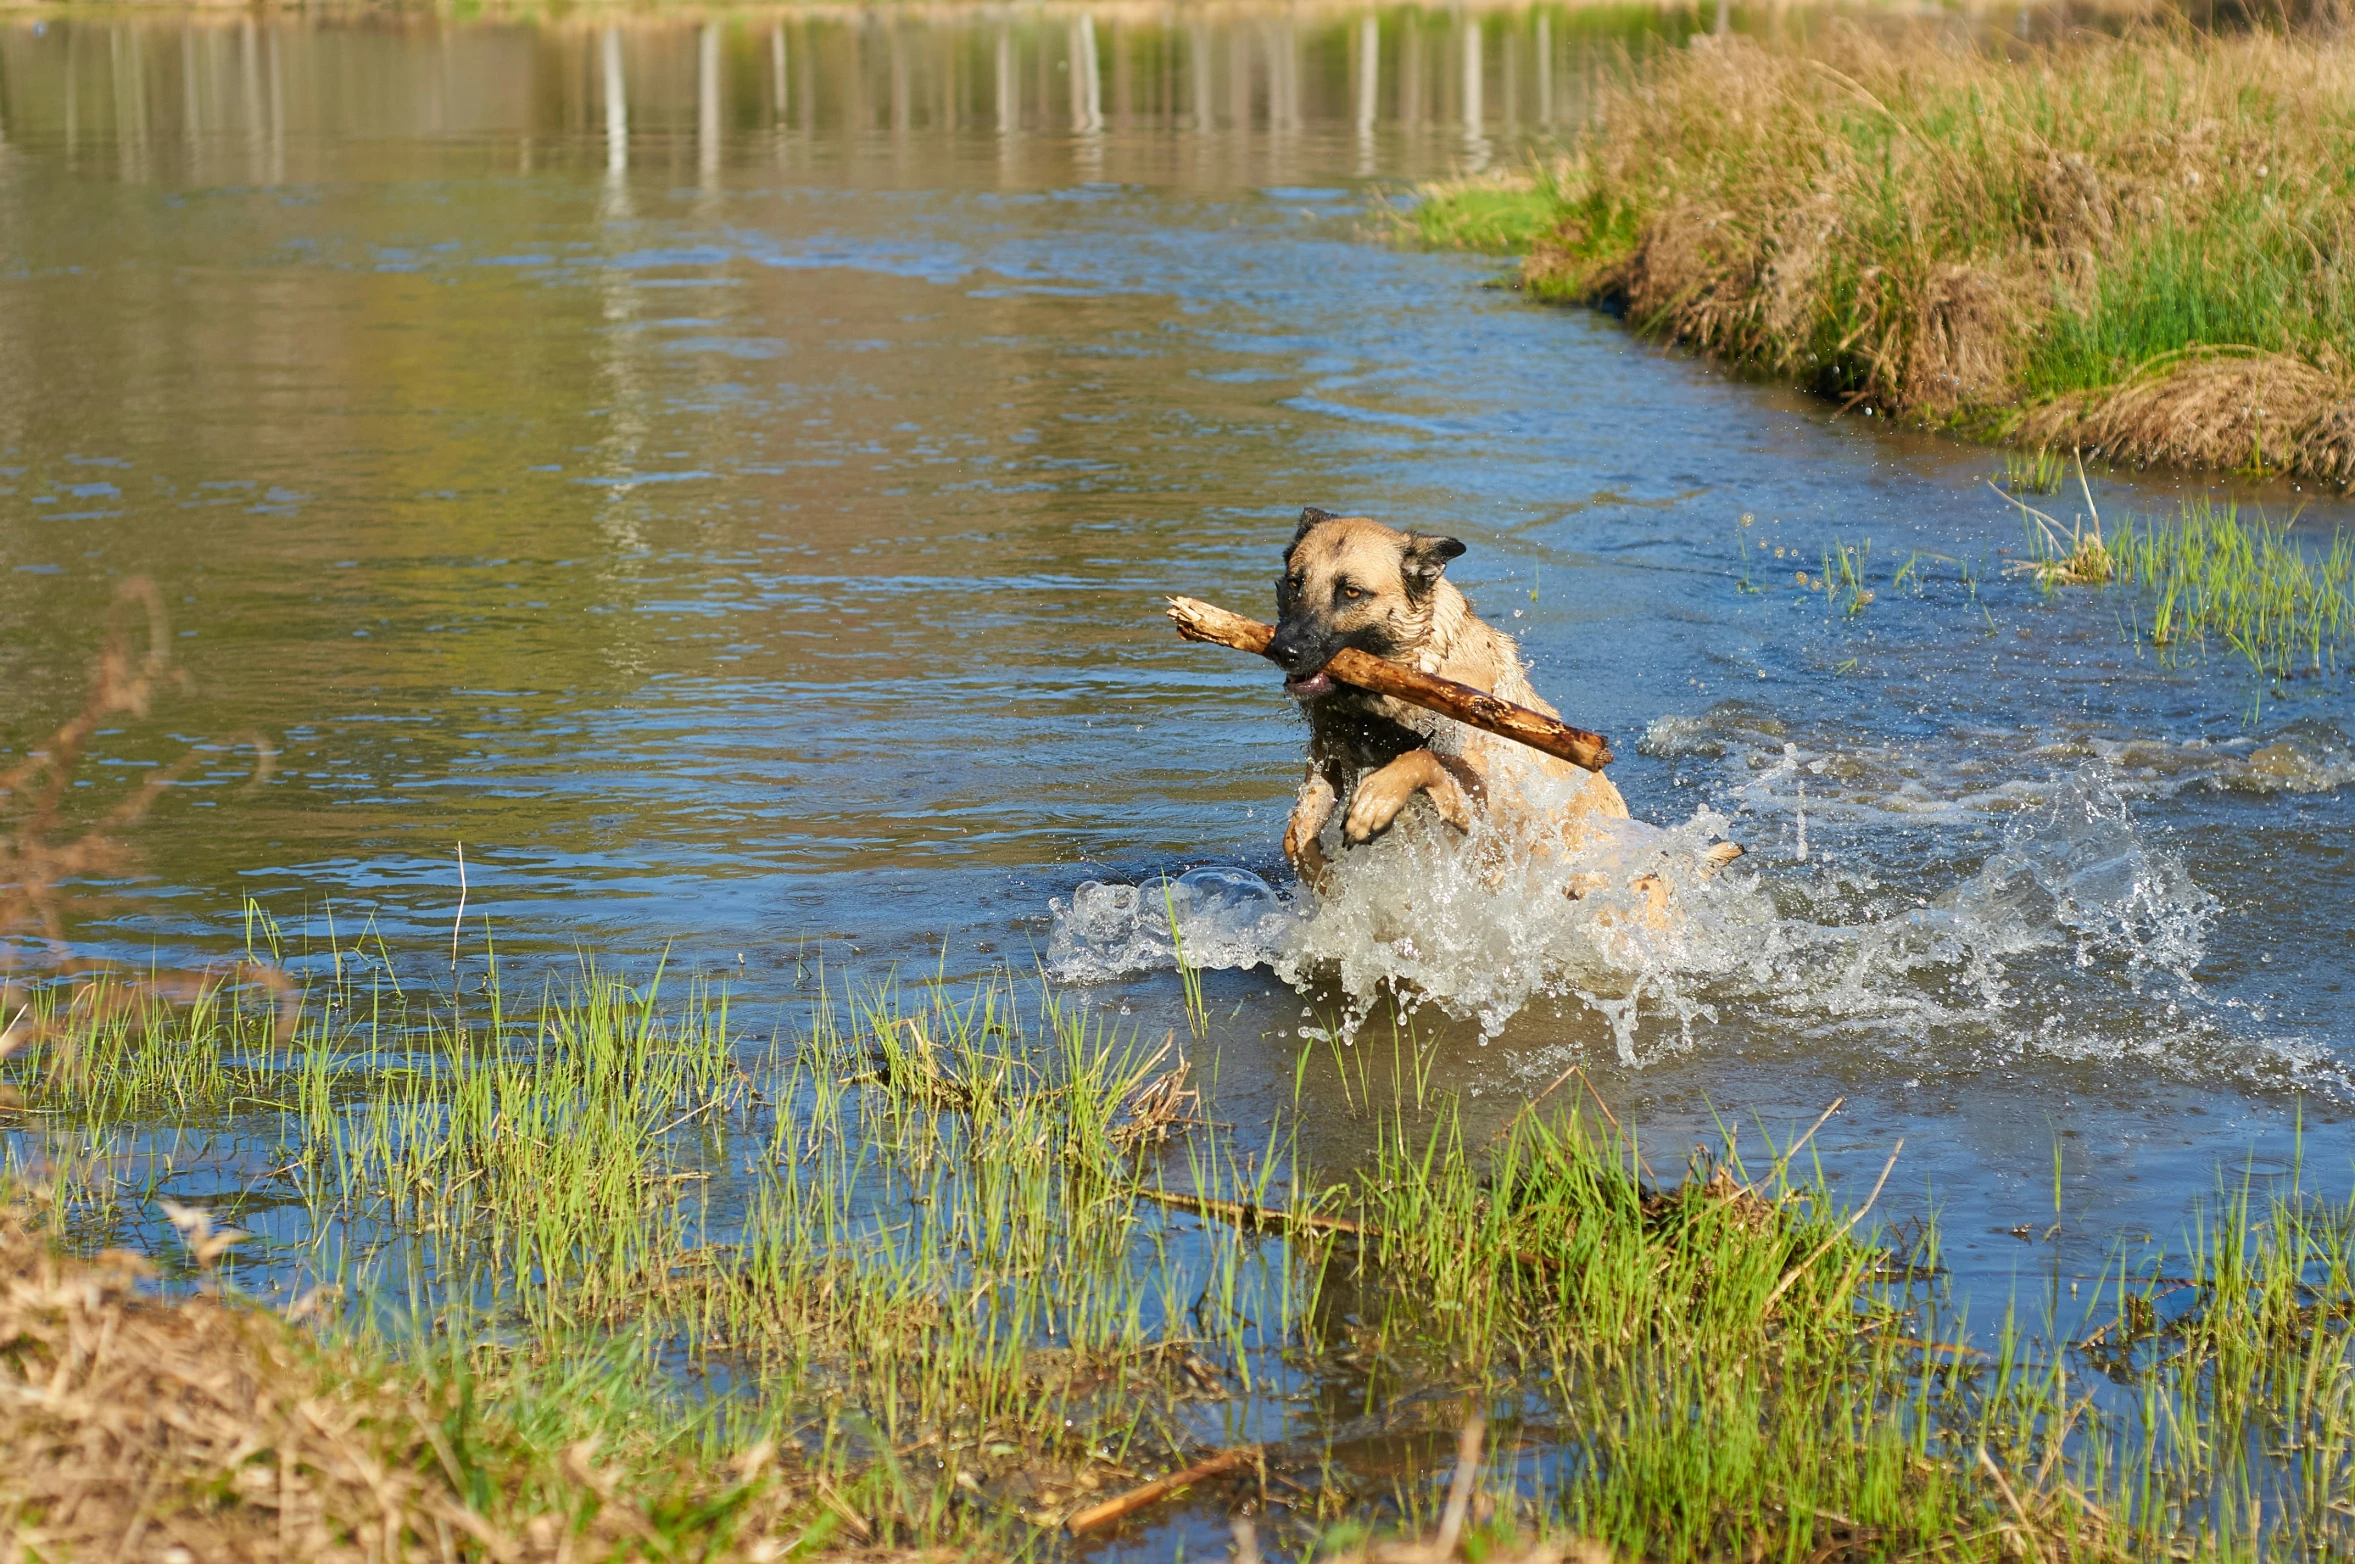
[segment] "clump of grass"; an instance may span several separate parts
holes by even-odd
[[[2129,462],[2168,461],[2355,481],[2355,287],[2355,45],[2341,39],[2139,33],[2033,47],[2014,57],[1921,32],[1893,40],[1839,24],[1808,41],[1769,45],[1734,36],[1646,56],[1598,96],[1594,121],[1557,165],[1517,186],[1437,187],[1414,210],[1415,232],[1432,241],[1507,248],[1535,226],[1522,276],[1536,294],[1621,307],[1635,326],[1796,381],[1851,406]]]
[[[2066,469],[2060,458],[2049,447],[2039,447],[2031,453],[2006,452],[2001,487],[2012,494],[2052,494],[2060,488]]]
[[[2355,631],[2355,540],[2335,532],[2325,550],[2310,549],[2285,525],[2243,519],[2235,505],[2202,499],[2185,502],[2173,517],[2151,519],[2126,527],[2116,545],[2120,579],[2133,585],[2137,594],[2136,633],[2165,652],[2216,636],[2265,676],[2278,679],[2333,670],[2348,636]]]
[[[2242,517],[2236,505],[2203,498],[2183,502],[2172,517],[2127,519],[2105,539],[2097,511],[2064,527],[2047,514],[2014,499],[2030,523],[2029,556],[2012,567],[2047,588],[2114,585],[2133,594],[2132,633],[2170,659],[2215,637],[2248,662],[2260,676],[2278,680],[2336,669],[2344,643],[2355,630],[2355,539],[2336,531],[2325,548],[2310,547],[2285,525]]]
[[[1937,1539],[1952,1544],[1980,1527],[1996,1500],[1983,1478],[1940,1457],[1938,1419],[1904,1410],[1920,1361],[1907,1310],[1923,1306],[1921,1259],[1892,1251],[1838,1214],[1825,1189],[1792,1184],[1787,1157],[1752,1181],[1737,1164],[1703,1166],[1673,1191],[1647,1186],[1633,1145],[1574,1116],[1561,1123],[1526,1117],[1491,1151],[1467,1143],[1452,1116],[1422,1140],[1395,1132],[1364,1179],[1368,1223],[1381,1234],[1376,1257],[1402,1300],[1370,1335],[1392,1356],[1417,1342],[1485,1367],[1500,1386],[1544,1386],[1568,1447],[1551,1490],[1517,1507],[1550,1530],[1594,1535],[1650,1557],[1806,1556],[1823,1547],[1903,1552]]]
[[[1403,220],[1421,243],[1436,248],[1460,249],[1489,254],[1522,254],[1546,235],[1558,220],[1558,195],[1551,166],[1537,162],[1524,169],[1470,176],[1427,191],[1404,213]]]
[[[2080,452],[2076,471],[2087,511],[2073,517],[2065,527],[2052,516],[2012,495],[2005,495],[2019,509],[2029,529],[2029,557],[2007,567],[2007,574],[2030,574],[2047,593],[2061,586],[2099,586],[2118,578],[2121,566],[2103,535],[2101,519],[2085,476]]]

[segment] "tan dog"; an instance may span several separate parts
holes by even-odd
[[[1541,778],[1555,785],[1584,780],[1566,804],[1549,805],[1552,842],[1566,855],[1577,852],[1597,821],[1628,818],[1625,800],[1605,776],[1393,699],[1335,682],[1322,670],[1344,646],[1468,685],[1552,716],[1559,714],[1530,687],[1513,638],[1482,622],[1443,571],[1466,547],[1454,538],[1397,531],[1365,518],[1336,516],[1312,507],[1303,511],[1278,588],[1279,621],[1267,654],[1287,671],[1286,690],[1300,700],[1311,727],[1307,774],[1285,834],[1285,855],[1305,881],[1317,887],[1328,870],[1319,836],[1344,802],[1343,833],[1349,844],[1362,844],[1388,828],[1415,793],[1426,794],[1442,819],[1459,831],[1470,831],[1474,810],[1532,812],[1529,784]],[[1656,907],[1667,888],[1644,876]]]

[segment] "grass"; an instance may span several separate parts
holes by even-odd
[[[1562,156],[1513,183],[1492,178],[1432,188],[1406,219],[1423,241],[1525,255],[1522,278],[1534,294],[1622,308],[1634,326],[1814,389],[1847,405],[2052,450],[2355,482],[2355,278],[2355,43],[2264,34],[2209,38],[2155,30],[1996,53],[1920,32],[1894,42],[1842,25],[1807,43],[1769,45],[1731,36],[1645,56],[1600,91],[1592,123]]]
[[[2001,488],[2013,494],[2050,494],[2059,491],[2067,471],[2066,464],[2050,448],[2039,448],[2032,452],[2006,452]]]
[[[1733,1132],[1667,1183],[1609,1114],[1528,1108],[1480,1139],[1403,1036],[1383,1078],[1368,1047],[1350,1051],[1367,1157],[1331,1171],[1199,1119],[1174,1054],[1046,991],[823,987],[784,1031],[751,1033],[723,993],[588,970],[520,1006],[492,987],[454,1003],[403,988],[383,947],[322,961],[291,1032],[276,988],[223,982],[197,1007],[42,989],[40,1040],[0,1066],[19,1104],[0,1123],[9,1211],[0,1250],[0,1513],[21,1557],[93,1555],[150,1526],[204,1558],[281,1546],[478,1558],[807,1556],[845,1549],[1061,1555],[1074,1511],[1221,1447],[1254,1446],[1242,1473],[1196,1491],[1196,1503],[1258,1505],[1258,1541],[1282,1553],[1434,1530],[1501,1559],[1537,1537],[1651,1558],[2242,1556],[2355,1544],[2340,1502],[2355,1454],[2355,1210],[2234,1185],[2174,1254],[2123,1254],[2080,1308],[1971,1326],[1944,1297],[1935,1226],[1893,1230],[1829,1187],[1797,1138],[1746,1166]],[[1473,1425],[1488,1430],[1484,1464],[1453,1456]],[[1442,1515],[1452,1469],[1478,1490]]]
[[[2109,585],[2125,596],[2128,625],[2136,639],[2171,660],[2219,641],[2263,677],[2278,681],[2336,670],[2355,624],[2355,539],[2336,531],[2325,548],[2307,544],[2286,525],[2243,517],[2236,505],[2203,498],[2184,501],[2172,517],[2127,518],[2107,535],[2087,493],[2088,514],[2064,526],[2046,513],[2015,500],[2029,525],[2028,556],[2015,567],[2048,588]]]

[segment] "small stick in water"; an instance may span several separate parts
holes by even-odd
[[[1353,648],[1343,648],[1322,670],[1335,680],[1413,704],[1564,760],[1589,771],[1599,771],[1614,758],[1607,738],[1474,688],[1380,659]],[[1274,636],[1274,627],[1196,599],[1172,597],[1166,612],[1183,638],[1227,646],[1263,655]]]
[[[1260,1446],[1252,1445],[1223,1450],[1180,1471],[1148,1483],[1071,1515],[1065,1524],[1069,1533],[1075,1536],[1146,1507],[1192,1484],[1254,1462],[1260,1454]]]

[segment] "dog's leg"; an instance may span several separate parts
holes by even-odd
[[[1462,781],[1440,756],[1426,748],[1407,752],[1360,780],[1343,824],[1348,841],[1360,845],[1390,826],[1401,809],[1417,790],[1427,792],[1442,819],[1459,831],[1468,832],[1471,827],[1471,797]]]
[[[1334,813],[1339,796],[1324,769],[1312,762],[1301,788],[1287,826],[1283,844],[1284,854],[1302,880],[1313,889],[1320,889],[1328,867],[1319,837]]]

